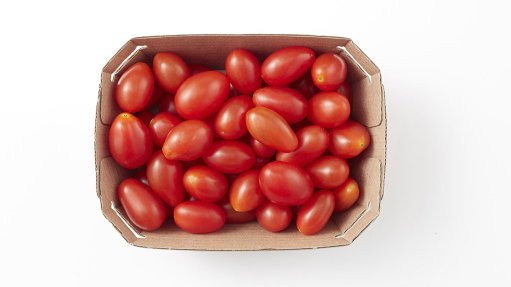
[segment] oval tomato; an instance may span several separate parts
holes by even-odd
[[[309,48],[296,46],[294,47],[289,47],[278,50],[269,55],[262,64],[261,75],[265,82],[272,86],[285,86],[297,80],[307,72],[314,62],[315,58],[314,51]]]
[[[318,89],[314,84],[312,79],[310,71],[307,71],[304,76],[297,81],[290,85],[308,99],[320,91]]]
[[[275,149],[272,148],[258,141],[252,137],[251,136],[249,140],[252,148],[257,156],[263,158],[268,158],[272,157],[275,153]]]
[[[213,144],[209,150],[204,154],[203,159],[206,164],[215,169],[223,173],[232,174],[240,173],[248,170],[255,164],[256,156],[250,147],[245,143],[238,141],[220,141]]]
[[[182,165],[179,161],[171,160],[166,159],[160,151],[156,151],[153,155],[148,163],[146,168],[149,185],[154,192],[165,202],[171,206],[175,206],[184,200],[185,196],[182,183],[183,172]]]
[[[169,113],[177,115],[176,108],[175,110],[174,98],[173,96],[166,94],[168,95],[163,95],[160,99],[159,103],[158,104],[158,108],[159,112],[169,112]]]
[[[236,90],[244,94],[251,94],[262,85],[261,75],[261,68],[258,59],[249,51],[245,49],[233,49],[228,55],[225,64],[226,75]]]
[[[153,61],[153,69],[156,80],[159,85],[168,93],[175,94],[180,85],[190,76],[190,73],[187,65],[181,57],[174,53],[166,52],[159,52],[154,56]]]
[[[292,211],[291,207],[287,206],[281,206],[268,201],[266,201],[259,206],[256,210],[256,217],[259,224],[261,226],[265,229],[272,232],[278,232],[286,229],[289,225],[292,219]]]
[[[340,186],[348,178],[349,174],[349,167],[347,163],[344,159],[334,156],[324,156],[319,158],[306,167],[306,170],[310,176],[313,183],[316,188],[327,189],[331,189]]]
[[[230,189],[229,196],[230,203],[234,210],[241,212],[253,210],[258,207],[261,203],[265,201],[265,197],[261,190],[259,186],[259,170],[251,170],[246,172],[239,175],[233,182]]]
[[[333,192],[335,199],[335,212],[341,212],[346,210],[353,206],[357,201],[359,197],[360,192],[358,183],[352,178],[348,178],[342,185],[337,188],[333,190]]]
[[[279,151],[288,152],[295,150],[298,145],[298,138],[284,118],[277,113],[265,107],[256,107],[249,110],[246,114],[246,121],[247,129],[253,138],[266,145]]]
[[[253,102],[255,106],[260,106],[268,108],[280,114],[290,125],[301,121],[307,116],[308,110],[308,103],[304,96],[295,90],[287,87],[265,87],[255,91],[253,95]]]
[[[325,129],[318,126],[311,125],[303,128],[297,132],[298,142],[298,148],[292,152],[286,153],[282,152],[278,152],[276,158],[279,161],[283,161],[300,166],[304,166],[319,157],[327,150],[329,142],[329,137],[328,133]]]
[[[176,110],[180,116],[186,119],[203,119],[212,115],[218,110],[229,95],[230,84],[225,75],[217,71],[206,71],[190,77],[182,83],[177,92],[174,99]]]
[[[332,192],[327,190],[322,190],[316,192],[299,210],[297,216],[296,225],[298,229],[302,234],[309,235],[315,234],[319,232],[326,225],[332,214],[334,210],[334,196]]]
[[[176,125],[168,134],[162,148],[163,153],[167,159],[189,161],[197,159],[203,155],[210,147],[213,141],[213,132],[209,125],[202,121],[198,120],[187,120]]]
[[[126,70],[122,75],[116,85],[115,98],[118,105],[122,110],[130,113],[134,113],[140,111],[146,107],[150,100],[154,89],[154,79],[150,68],[146,63],[138,62]]]
[[[339,55],[332,53],[324,53],[317,58],[312,66],[311,73],[314,84],[322,91],[333,91],[337,90],[346,79],[347,73],[347,65],[345,61]]]
[[[371,140],[370,135],[366,127],[357,122],[352,121],[348,121],[342,125],[330,131],[330,136],[329,151],[335,155],[346,159],[356,157],[366,149],[370,144]]]
[[[336,92],[321,92],[313,96],[309,101],[309,113],[308,117],[310,121],[317,125],[327,128],[332,128],[340,125],[347,121],[351,112],[350,104],[347,98]]]
[[[128,178],[121,182],[117,189],[117,193],[119,200],[129,219],[134,225],[143,230],[149,231],[157,229],[162,225],[166,218],[165,207],[163,202],[151,191],[149,187],[137,180],[132,178]]]
[[[214,232],[220,229],[224,226],[226,217],[225,211],[219,206],[212,203],[197,201],[188,201],[180,204],[174,208],[174,221],[178,227],[187,232],[197,234],[209,233]]]
[[[190,195],[199,200],[207,202],[216,202],[223,198],[227,192],[228,184],[226,177],[221,173],[209,167],[202,165],[198,165],[190,168],[186,171],[183,177],[183,184],[185,189]]]
[[[214,125],[216,133],[223,139],[236,139],[242,137],[247,131],[245,120],[246,112],[254,106],[250,97],[245,95],[233,97],[226,101],[217,114],[215,120]]]
[[[340,94],[346,97],[351,105],[352,103],[352,98],[353,98],[352,94],[352,90],[350,84],[346,81],[343,83],[342,83],[340,87],[337,91]]]
[[[276,161],[268,164],[263,167],[259,175],[259,185],[264,195],[272,202],[277,204],[286,206],[291,205],[300,205],[306,202],[312,195],[314,190],[312,181],[308,174],[302,168],[285,162]]]
[[[161,147],[165,141],[166,138],[171,129],[172,129],[182,121],[179,117],[168,112],[160,112],[152,118],[149,124],[149,130],[152,137],[153,141],[157,146]]]
[[[115,161],[125,168],[132,169],[139,167],[146,163],[152,154],[153,149],[153,145],[149,131],[142,121],[133,115],[128,113],[121,113],[113,121],[109,131],[109,149]]]

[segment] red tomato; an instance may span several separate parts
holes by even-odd
[[[149,184],[147,178],[147,173],[145,168],[141,170],[134,175],[134,178],[138,180],[144,184],[148,186],[149,186]]]
[[[332,191],[335,197],[335,211],[338,212],[344,211],[348,209],[354,205],[357,201],[360,193],[358,184],[353,178],[348,178],[342,185]]]
[[[160,100],[158,106],[158,110],[161,112],[168,112],[177,115],[177,114],[174,103],[174,97],[170,95],[163,95]]]
[[[154,89],[154,79],[151,70],[147,64],[142,62],[138,62],[126,70],[122,75],[117,83],[116,87],[115,98],[118,105],[123,111],[134,113],[140,111],[146,107],[150,100]]]
[[[251,136],[249,140],[252,148],[257,156],[263,158],[268,158],[272,157],[275,153],[275,149],[272,148],[264,144],[263,144],[252,137]]]
[[[308,99],[320,91],[317,88],[314,84],[312,80],[310,71],[307,71],[304,76],[297,81],[290,85]]]
[[[309,235],[315,234],[319,232],[326,225],[332,214],[334,210],[335,203],[334,202],[334,196],[332,192],[327,190],[322,190],[317,192],[299,209],[297,217],[296,224],[298,229],[302,234]]]
[[[223,139],[236,139],[242,137],[247,131],[245,120],[245,116],[247,111],[253,107],[252,99],[248,96],[244,95],[233,97],[226,101],[217,114],[215,120],[214,125],[216,133]]]
[[[154,116],[153,113],[152,113],[148,111],[144,111],[137,113],[135,116],[143,122],[145,126],[149,127],[149,124],[151,120]]]
[[[252,137],[264,144],[279,151],[288,152],[295,150],[298,145],[298,140],[294,132],[284,118],[277,113],[265,107],[256,107],[249,110],[246,114],[246,122],[247,128]]]
[[[153,141],[157,146],[161,147],[165,141],[166,138],[171,129],[172,129],[182,121],[179,117],[168,112],[160,112],[151,119],[149,126],[149,130],[151,134]]]
[[[167,159],[189,161],[197,159],[203,155],[210,147],[213,141],[213,132],[209,125],[202,121],[198,120],[187,120],[176,125],[168,134],[162,148],[163,153]]]
[[[292,211],[291,207],[287,206],[281,206],[268,201],[266,201],[259,206],[256,210],[256,217],[259,224],[261,226],[265,229],[272,232],[278,232],[286,229],[289,225],[292,219]]]
[[[352,121],[348,121],[342,125],[330,131],[330,136],[329,151],[333,154],[346,159],[356,157],[366,149],[370,144],[371,140],[370,135],[366,127],[357,122]]]
[[[205,66],[196,64],[190,64],[188,66],[190,73],[191,76],[199,73],[207,71],[211,71],[211,69]]]
[[[271,161],[275,160],[274,159],[268,158],[263,158],[257,157],[256,160],[256,162],[253,167],[255,169],[260,169],[265,165]]]
[[[206,164],[215,169],[223,173],[232,174],[240,173],[248,170],[255,164],[256,156],[250,147],[245,143],[238,141],[220,141],[213,144],[209,150],[204,154],[203,159]]]
[[[285,86],[297,80],[307,72],[314,62],[315,58],[314,51],[309,48],[303,47],[298,47],[289,47],[278,50],[269,55],[262,64],[261,75],[265,82],[272,86]]]
[[[255,91],[253,95],[253,101],[255,106],[260,106],[268,108],[280,114],[290,125],[301,121],[307,116],[308,110],[308,103],[304,96],[295,90],[287,87],[265,87]]]
[[[258,59],[249,51],[245,49],[233,49],[228,55],[225,64],[225,68],[227,76],[235,89],[241,93],[250,95],[262,85],[261,75],[261,68]]]
[[[109,131],[109,149],[115,161],[125,168],[134,169],[141,166],[147,162],[153,151],[153,145],[149,131],[142,121],[133,115],[128,113],[121,113],[113,121]]]
[[[350,84],[346,81],[342,83],[340,87],[337,91],[339,93],[347,98],[351,106],[352,102],[352,90]]]
[[[347,98],[336,92],[321,92],[313,96],[309,101],[309,113],[308,117],[310,121],[317,125],[327,128],[332,128],[341,125],[348,120],[350,113],[350,104]]]
[[[315,187],[323,189],[331,189],[339,186],[348,178],[349,174],[349,167],[347,163],[344,159],[334,156],[324,156],[319,158],[306,167],[306,170],[310,176]]]
[[[229,194],[229,199],[232,206],[234,210],[241,212],[254,210],[256,208],[266,199],[259,186],[259,170],[251,170],[246,172],[239,175],[234,181],[231,186]]]
[[[192,233],[199,234],[215,232],[224,226],[226,217],[225,211],[219,206],[212,203],[197,201],[188,201],[180,204],[174,208],[174,221],[178,227],[187,232]]]
[[[184,187],[189,194],[195,198],[207,202],[214,202],[218,201],[226,195],[228,187],[228,183],[226,177],[221,173],[209,167],[202,165],[198,165],[190,168],[184,173],[183,182]]]
[[[346,79],[347,73],[347,65],[345,61],[338,55],[333,53],[324,53],[317,58],[312,66],[311,73],[314,84],[322,91],[336,91]]]
[[[294,151],[286,153],[282,152],[278,152],[276,158],[278,161],[282,161],[301,166],[303,166],[311,162],[322,155],[328,148],[329,138],[328,132],[325,129],[318,126],[311,125],[303,128],[297,132],[298,142],[298,148]]]
[[[159,52],[154,56],[153,61],[153,69],[156,80],[161,87],[168,93],[175,94],[180,85],[190,76],[190,73],[188,67],[181,57],[173,53],[167,52]]]
[[[149,187],[137,180],[132,178],[128,178],[121,182],[118,188],[117,192],[119,200],[129,219],[134,225],[143,230],[149,231],[157,229],[162,225],[166,218],[165,207],[163,202],[151,191]]]
[[[255,211],[241,212],[235,211],[232,207],[228,200],[224,201],[226,202],[221,202],[221,206],[224,210],[226,214],[226,223],[231,224],[237,224],[246,223],[252,221],[256,218]]]
[[[285,162],[275,161],[263,167],[259,175],[259,185],[264,195],[272,202],[277,204],[286,206],[291,205],[300,205],[306,202],[313,194],[313,184],[308,174],[300,167]]]
[[[186,119],[204,119],[214,114],[228,97],[230,84],[225,75],[217,71],[208,71],[194,75],[183,82],[179,88],[174,99],[176,110],[180,116]]]
[[[183,171],[181,163],[178,161],[170,160],[166,159],[160,151],[154,153],[147,165],[147,178],[150,186],[155,193],[165,202],[171,206],[175,206],[184,200],[185,196],[182,183]]]

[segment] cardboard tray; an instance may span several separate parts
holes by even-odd
[[[177,35],[173,36],[139,37],[131,39],[111,58],[102,71],[96,114],[95,141],[95,152],[97,191],[103,213],[128,243],[136,246],[152,248],[198,250],[263,250],[296,249],[328,247],[348,245],[378,216],[384,188],[386,145],[386,117],[384,93],[380,72],[376,65],[348,38],[294,35]],[[318,55],[325,52],[334,52],[339,54],[348,62],[348,80],[352,86],[353,96],[352,117],[369,128],[372,139],[371,145],[351,166],[351,176],[359,182],[361,189],[361,196],[357,204],[347,212],[336,214],[321,232],[312,236],[305,236],[299,233],[293,225],[281,233],[270,233],[261,228],[256,222],[238,225],[227,225],[219,232],[203,235],[192,235],[178,229],[173,223],[169,222],[157,231],[147,232],[139,230],[128,222],[116,196],[116,187],[121,181],[132,173],[120,167],[111,157],[108,150],[108,133],[109,127],[114,118],[120,111],[114,101],[113,93],[116,82],[125,69],[136,62],[143,61],[150,63],[155,53],[161,51],[172,51],[182,56],[187,63],[201,64],[217,69],[223,69],[225,58],[232,49],[240,47],[249,49],[262,59],[270,53],[280,48],[295,45],[307,46],[315,50]]]

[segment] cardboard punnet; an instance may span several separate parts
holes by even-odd
[[[111,58],[102,71],[96,114],[95,143],[95,151],[97,190],[103,214],[129,243],[136,246],[153,248],[199,250],[258,250],[315,248],[348,245],[379,215],[381,200],[383,196],[386,152],[386,116],[384,92],[379,69],[349,38],[296,35],[177,35],[171,36],[139,37],[130,40]],[[325,52],[334,52],[342,56],[348,64],[348,80],[352,86],[353,96],[352,117],[369,128],[372,141],[371,146],[352,164],[351,175],[359,182],[361,189],[361,197],[355,206],[345,213],[335,214],[325,228],[318,234],[311,236],[302,235],[292,226],[281,233],[271,233],[264,230],[255,222],[238,225],[226,225],[220,232],[202,235],[193,235],[180,230],[170,221],[157,231],[147,232],[140,230],[129,223],[116,197],[116,188],[121,181],[132,173],[120,167],[112,158],[108,150],[108,133],[109,127],[114,118],[120,111],[114,101],[114,87],[121,73],[135,62],[144,61],[150,63],[155,53],[161,51],[172,51],[182,56],[187,63],[201,64],[217,69],[223,69],[225,58],[232,49],[241,47],[249,49],[262,59],[270,53],[280,48],[295,45],[306,46],[315,50],[318,55]]]

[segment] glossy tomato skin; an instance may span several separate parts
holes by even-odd
[[[321,92],[313,96],[309,101],[309,113],[308,117],[310,121],[319,126],[326,128],[333,128],[342,124],[348,120],[351,110],[350,104],[347,98],[336,92]]]
[[[211,146],[213,141],[213,132],[210,126],[203,121],[197,120],[188,120],[180,123],[173,128],[171,130],[168,134],[162,148],[163,153],[167,159],[174,160],[192,161],[197,159],[207,152]]]
[[[183,184],[185,189],[190,195],[199,200],[207,202],[215,202],[220,200],[226,195],[228,188],[228,183],[226,177],[221,173],[207,166],[201,165],[197,165],[188,169],[183,176]]]
[[[251,136],[249,140],[252,148],[257,156],[261,158],[268,158],[272,157],[275,153],[275,149],[272,148],[258,141],[252,137]]]
[[[335,199],[335,207],[334,211],[339,212],[345,211],[354,205],[357,201],[359,197],[360,193],[359,186],[357,182],[352,178],[348,178],[342,185],[337,188],[333,190],[333,192]]]
[[[264,81],[271,86],[285,86],[297,80],[305,74],[313,64],[315,59],[315,52],[309,48],[303,47],[295,46],[293,47],[289,47],[278,50],[269,55],[262,64],[261,75]]]
[[[276,160],[286,162],[300,166],[305,166],[319,157],[327,150],[329,142],[329,133],[323,128],[318,126],[312,125],[301,129],[297,132],[297,136],[299,144],[297,149],[288,153],[278,152],[276,156]]]
[[[326,225],[332,214],[334,210],[335,203],[334,202],[334,196],[332,192],[328,190],[322,190],[315,192],[313,196],[302,206],[300,208],[297,215],[296,225],[298,230],[303,234],[308,235],[312,235],[318,233]]]
[[[247,130],[245,120],[246,112],[254,106],[250,97],[245,95],[241,95],[230,98],[226,101],[220,109],[215,117],[214,126],[217,135],[222,138],[230,140],[237,139],[246,134]]]
[[[291,207],[278,205],[268,201],[264,201],[256,210],[256,217],[259,224],[261,226],[265,229],[271,232],[278,232],[283,230],[287,228],[291,222],[293,214]]]
[[[225,75],[217,71],[206,71],[190,77],[182,83],[177,92],[174,99],[176,110],[180,116],[186,119],[203,119],[211,116],[218,110],[229,95],[230,83]]]
[[[366,127],[357,122],[353,121],[348,121],[340,126],[335,128],[330,131],[330,136],[329,151],[333,154],[340,157],[347,159],[352,158],[357,156],[365,150],[370,144],[371,140],[370,135]]]
[[[187,65],[181,57],[174,53],[166,52],[159,52],[154,56],[153,61],[153,69],[154,75],[158,84],[168,93],[175,94],[180,85],[190,76],[190,73]]]
[[[250,169],[255,164],[256,158],[255,154],[247,144],[239,141],[219,141],[214,143],[208,151],[204,154],[203,159],[207,165],[223,173],[230,174],[234,174],[241,173]]]
[[[122,183],[118,186],[117,193],[118,197],[121,204],[131,222],[140,229],[148,231],[154,230],[160,227],[166,219],[165,207],[163,202],[152,192],[150,188],[134,178],[128,178],[121,182]]]
[[[345,61],[339,55],[332,53],[324,53],[317,58],[312,66],[311,73],[313,82],[320,90],[329,92],[330,91],[336,91],[346,79],[347,73],[347,65]]]
[[[197,234],[211,233],[219,230],[224,226],[226,218],[225,211],[219,206],[212,203],[197,201],[188,201],[180,204],[174,208],[174,221],[178,227],[187,232]]]
[[[124,112],[135,113],[145,108],[150,101],[154,88],[154,78],[150,68],[146,63],[138,62],[126,70],[122,75],[116,85],[115,98],[118,105]]]
[[[134,115],[127,113],[121,113],[113,121],[109,131],[109,149],[115,161],[125,168],[134,169],[143,165],[148,161],[152,153],[153,145],[149,131],[146,125]]]
[[[352,103],[352,98],[353,98],[351,86],[347,81],[346,81],[342,83],[340,87],[337,91],[340,94],[346,97],[351,105]]]
[[[345,160],[341,158],[334,156],[324,156],[317,159],[307,166],[306,170],[310,176],[315,187],[322,189],[331,189],[340,186],[344,182],[345,182],[349,175],[349,166]]]
[[[246,121],[247,129],[253,138],[270,147],[279,151],[288,152],[295,150],[298,145],[298,140],[294,132],[284,118],[277,113],[265,107],[256,107],[249,110],[246,114]]]
[[[243,94],[251,95],[256,89],[260,88],[262,83],[261,74],[261,67],[259,62],[253,53],[245,49],[238,48],[231,51],[226,58],[225,66],[226,74],[235,89]]]
[[[151,120],[149,124],[149,130],[154,143],[159,147],[161,147],[165,141],[166,138],[171,129],[181,122],[181,119],[177,116],[168,112],[160,112],[154,116]]]
[[[272,202],[283,206],[296,205],[300,205],[306,202],[313,194],[313,184],[310,177],[305,170],[295,165],[293,165],[285,162],[275,161],[264,166],[261,170],[259,176],[259,185],[264,195]]]
[[[315,86],[311,77],[311,74],[309,70],[308,72],[306,72],[304,76],[298,80],[294,82],[291,86],[299,92],[308,99],[314,95],[319,92],[319,89]]]
[[[235,179],[231,185],[229,193],[229,198],[231,205],[233,209],[239,212],[251,211],[258,207],[261,203],[265,201],[266,199],[259,186],[259,170],[251,170],[241,174]]]
[[[149,185],[154,192],[165,202],[169,205],[174,207],[175,206],[183,201],[185,197],[182,181],[183,175],[183,170],[181,162],[173,160],[169,160],[165,158],[161,151],[157,151],[153,155],[148,163],[146,168]]]
[[[280,114],[290,125],[301,121],[307,116],[308,110],[308,103],[304,96],[295,90],[287,87],[265,87],[255,91],[253,95],[253,101],[254,105],[268,108]]]
[[[166,94],[161,97],[158,104],[158,108],[159,112],[168,112],[172,114],[177,115],[176,108],[175,110],[174,98],[173,96]]]

